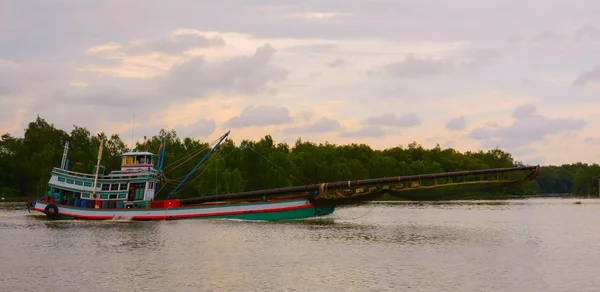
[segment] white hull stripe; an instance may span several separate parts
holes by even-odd
[[[286,201],[266,203],[252,203],[229,206],[225,205],[221,206],[202,206],[174,208],[121,209],[97,209],[66,206],[57,205],[59,215],[78,218],[99,219],[124,218],[143,219],[176,218],[215,216],[233,214],[241,214],[249,212],[272,212],[297,209],[310,208],[315,206],[307,200],[294,200],[292,201]],[[48,203],[44,202],[36,202],[34,209],[43,213]]]

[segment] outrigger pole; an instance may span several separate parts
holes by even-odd
[[[180,199],[181,205],[187,205],[225,200],[254,198],[273,195],[292,194],[303,193],[314,196],[318,195],[325,189],[333,189],[346,188],[350,189],[355,187],[391,184],[428,179],[451,178],[469,175],[478,175],[502,173],[516,171],[532,171],[532,173],[528,178],[530,179],[539,173],[540,169],[539,165],[535,166],[528,166],[505,168],[488,169],[464,171],[440,173],[416,175],[389,177],[371,179],[348,181],[344,181],[314,184],[299,186],[269,189],[225,194],[214,196]]]
[[[195,171],[199,168],[212,153],[221,143],[229,134],[231,132],[229,131],[220,137],[218,142],[217,143],[203,158],[189,174],[182,180],[174,190],[170,192],[171,193],[167,196],[166,200],[170,199],[171,197],[183,184],[192,174]]]

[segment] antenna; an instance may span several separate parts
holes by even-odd
[[[135,120],[135,113],[134,111],[133,116],[132,127],[131,148],[132,152],[134,149],[134,136]]]

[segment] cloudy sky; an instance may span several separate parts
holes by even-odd
[[[97,0],[63,1],[0,0],[0,132],[18,135],[38,115],[68,132],[77,124],[96,132],[119,133],[128,144],[132,140],[131,127],[135,118],[134,139],[155,135],[162,128],[176,130],[179,135],[211,141],[230,129],[234,139],[256,139],[271,134],[276,141],[292,143],[299,137],[313,142],[367,143],[378,150],[415,141],[427,147],[452,147],[464,151],[500,147],[526,163],[555,164],[575,162],[598,162],[600,153],[600,1],[523,0],[519,1],[471,0],[439,1],[347,0],[343,1],[235,0],[204,1],[192,0],[152,1]]]

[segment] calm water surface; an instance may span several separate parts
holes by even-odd
[[[260,222],[209,220],[146,222],[47,221],[43,215],[28,214],[21,203],[0,203],[0,291],[600,291],[600,200],[532,199],[496,202],[398,203],[376,203],[355,207],[342,208],[326,219],[288,222]]]

